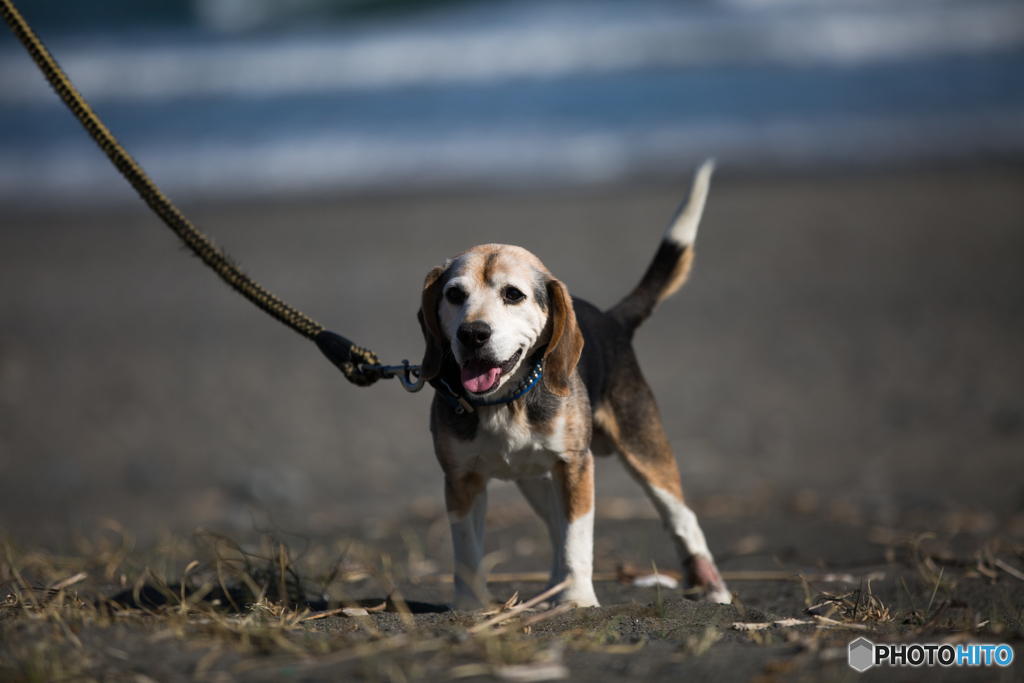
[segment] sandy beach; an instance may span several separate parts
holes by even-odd
[[[960,534],[968,553],[996,534],[1020,545],[1024,530],[1024,173],[1017,167],[854,175],[715,178],[701,230],[692,278],[637,334],[639,362],[657,397],[693,506],[705,520],[710,546],[729,570],[778,568],[778,561],[884,569],[885,528]],[[429,392],[406,394],[394,381],[367,388],[351,387],[312,345],[233,294],[142,207],[3,211],[0,255],[0,533],[24,546],[63,550],[110,518],[133,532],[140,548],[199,525],[242,536],[269,525],[333,543],[344,536],[400,546],[399,530],[408,524],[425,538],[441,513],[441,479],[427,431]],[[415,318],[422,279],[430,268],[471,244],[515,243],[534,251],[576,296],[609,307],[639,280],[688,181],[622,187],[525,193],[379,196],[289,203],[184,206],[185,212],[265,287],[330,328],[376,351],[387,362],[418,361],[423,345]],[[618,562],[672,566],[671,550],[642,493],[613,457],[598,461],[598,569],[613,570]],[[497,571],[541,571],[547,566],[540,524],[525,517],[516,490],[492,485],[495,547],[519,548]],[[716,675],[738,661],[750,676],[764,669],[766,660],[727,639],[715,658],[673,670],[671,651],[656,656],[654,673]],[[805,606],[801,589],[733,584],[749,606],[789,618]],[[605,604],[649,602],[650,591],[609,587],[598,590]],[[417,600],[445,602],[444,584],[409,589]],[[1018,612],[1022,597],[1005,576],[994,589]],[[729,618],[698,614],[681,602],[682,618],[699,625]],[[577,653],[569,668],[588,672],[594,663]],[[744,563],[741,556],[766,547],[759,560]],[[898,598],[890,575],[885,599]],[[963,589],[982,603],[992,596]]]

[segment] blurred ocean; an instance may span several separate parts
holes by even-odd
[[[1024,158],[1024,2],[1017,0],[702,0],[611,2],[597,0],[428,2],[312,0],[96,0],[20,0],[19,7],[111,130],[171,196],[203,199],[301,195],[393,188],[538,186],[601,183],[644,177],[686,177],[699,160],[712,155],[725,167],[767,170],[1018,161]],[[47,201],[55,194],[73,201],[118,201],[133,194],[48,87],[8,30],[0,31],[0,203]]]

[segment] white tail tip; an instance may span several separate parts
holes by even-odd
[[[665,234],[665,239],[673,242],[682,246],[692,245],[695,240],[705,204],[710,185],[710,181],[715,165],[714,159],[708,159],[698,168],[687,199],[679,208]]]

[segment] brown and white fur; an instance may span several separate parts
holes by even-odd
[[[478,609],[489,600],[482,561],[489,479],[514,480],[532,507],[546,522],[554,550],[551,586],[571,576],[573,582],[556,600],[584,606],[598,605],[592,583],[594,504],[594,456],[616,452],[650,497],[676,545],[690,584],[705,588],[705,600],[727,603],[732,598],[718,572],[694,513],[684,502],[679,473],[651,391],[643,378],[630,342],[635,330],[656,306],[684,283],[692,261],[693,245],[709,187],[712,163],[700,167],[689,196],[672,221],[649,268],[634,291],[606,313],[570,294],[531,252],[511,245],[482,245],[461,253],[427,275],[419,318],[427,344],[421,373],[437,390],[432,406],[430,421],[436,455],[445,475],[445,498],[452,532],[456,567],[453,609]],[[510,397],[539,359],[543,370],[541,381],[522,397],[508,403],[460,411],[447,396],[450,390],[474,400]]]

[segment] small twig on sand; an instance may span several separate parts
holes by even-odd
[[[572,585],[572,578],[570,577],[533,598],[505,612],[499,614],[484,622],[480,623],[468,630],[468,633],[475,634],[504,621],[526,610],[553,596]]]
[[[387,604],[386,602],[379,605],[371,607],[355,607],[349,606],[323,612],[312,615],[299,620],[301,622],[316,620],[338,615],[349,616],[353,616],[351,610],[356,609],[368,613],[380,612],[385,610]]]
[[[513,627],[523,629],[528,628],[535,624],[550,620],[562,615],[576,608],[575,603],[564,603],[551,609],[540,612],[529,617],[514,625],[506,625],[488,632],[488,635],[498,635],[504,633]]]
[[[1024,573],[1000,559],[996,559],[995,564],[1002,569],[1011,575],[1023,581],[1024,581]]]

